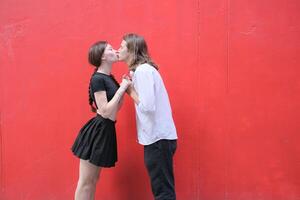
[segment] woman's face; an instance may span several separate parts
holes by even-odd
[[[114,50],[110,44],[107,44],[107,45],[104,51],[102,58],[104,60],[107,62],[113,63],[114,62],[118,61],[118,57],[116,51],[117,50]]]
[[[121,43],[119,50],[118,48],[118,52],[119,60],[121,61],[125,61],[125,62],[129,60],[130,55],[127,47],[127,43],[124,39]]]

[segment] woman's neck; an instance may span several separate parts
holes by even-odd
[[[104,63],[102,63],[98,69],[97,72],[102,73],[109,75],[111,74],[112,64]]]

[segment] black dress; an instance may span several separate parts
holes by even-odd
[[[102,167],[113,167],[117,161],[117,142],[116,137],[115,122],[109,119],[104,118],[98,114],[88,121],[81,129],[72,147],[72,151],[74,155],[84,160],[89,160],[89,162],[97,166]],[[90,85],[90,93],[93,100],[96,106],[95,100],[94,93],[100,91],[106,91],[107,99],[109,101],[111,100],[119,87],[119,85],[115,79],[111,75],[107,75],[102,73],[97,72],[92,75]]]

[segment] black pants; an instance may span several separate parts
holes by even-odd
[[[151,182],[151,186],[153,194],[156,200],[174,200],[176,199],[174,179],[173,166],[173,156],[176,150],[177,146],[177,140],[160,140],[152,144],[144,146],[144,160]]]

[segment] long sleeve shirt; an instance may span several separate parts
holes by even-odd
[[[158,71],[153,67],[146,63],[137,67],[132,79],[134,86],[139,98],[139,105],[135,104],[138,138],[138,142],[143,145],[148,145],[162,139],[167,139],[172,140],[177,139],[177,134],[174,122],[173,120],[171,108],[168,95],[162,79]]]

